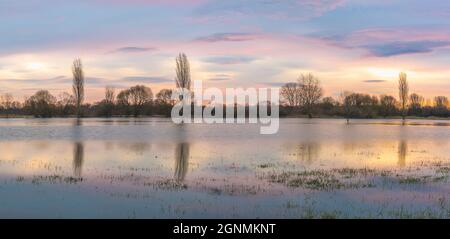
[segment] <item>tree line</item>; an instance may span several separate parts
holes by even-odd
[[[15,101],[12,95],[8,93],[1,95],[0,100],[0,113],[3,117],[32,116],[41,118],[52,117],[100,117],[123,116],[132,116],[137,117],[143,115],[149,116],[156,115],[170,116],[171,109],[175,102],[171,99],[172,93],[172,89],[163,89],[158,92],[155,98],[151,88],[143,85],[138,85],[119,91],[116,95],[116,89],[111,86],[106,86],[103,100],[92,104],[88,103],[84,103],[85,93],[85,76],[81,59],[74,59],[72,69],[73,80],[72,85],[72,94],[65,92],[61,93],[57,97],[53,95],[47,90],[40,90],[31,96],[26,98],[24,102]],[[176,70],[177,72],[176,83],[177,87],[180,86],[190,87],[190,76],[189,63],[185,54],[181,53],[176,57],[177,66]]]
[[[402,72],[399,75],[398,86],[399,98],[385,94],[379,96],[362,93],[344,91],[340,96],[336,98],[323,96],[323,89],[318,78],[311,73],[301,74],[297,81],[284,84],[281,88],[280,116],[332,117],[357,118],[400,117],[404,119],[409,116],[422,117],[450,117],[448,97],[442,96],[435,97],[433,102],[427,102],[424,97],[416,93],[409,94],[409,87],[406,74]],[[5,117],[13,117],[21,115],[39,117],[82,117],[143,116],[169,116],[175,101],[171,99],[173,89],[162,89],[155,96],[149,86],[137,85],[117,92],[113,86],[105,86],[104,97],[101,101],[93,103],[84,103],[85,93],[85,76],[81,59],[74,59],[72,66],[72,94],[64,92],[55,97],[47,90],[39,90],[33,95],[26,98],[24,102],[15,101],[12,95],[7,93],[0,96],[0,116]],[[183,88],[190,89],[191,85],[190,66],[187,57],[183,52],[175,58],[176,70],[175,84],[176,88]],[[246,111],[253,107],[246,105]]]
[[[404,120],[407,117],[450,117],[449,104],[449,99],[445,96],[435,96],[433,102],[426,101],[424,97],[416,93],[409,94],[409,86],[406,73],[400,72],[398,82],[398,98],[388,95],[373,95],[362,93],[344,91],[338,98],[328,97],[323,97],[323,90],[317,77],[310,73],[301,75],[296,82],[287,83],[282,86],[280,92],[283,99],[282,106],[280,109],[280,114],[285,116],[294,115],[304,115],[311,118],[313,115],[329,117],[343,117],[347,119],[356,118],[400,117]]]

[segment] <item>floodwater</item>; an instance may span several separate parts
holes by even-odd
[[[274,135],[259,135],[260,125],[246,124],[196,124],[174,125],[170,119],[154,118],[124,119],[124,118],[103,119],[0,119],[0,218],[450,218],[450,124],[446,121],[410,120],[403,126],[400,120],[352,120],[348,125],[343,119],[280,119],[280,131]]]

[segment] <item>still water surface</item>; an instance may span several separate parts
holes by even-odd
[[[275,135],[259,135],[259,125],[208,125],[204,124],[174,125],[170,119],[153,118],[131,119],[105,119],[0,119],[0,218],[242,218],[385,217],[450,217],[450,125],[445,121],[412,120],[403,126],[399,120],[354,120],[349,124],[340,119],[281,119],[279,132]]]

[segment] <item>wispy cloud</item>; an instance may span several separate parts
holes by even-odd
[[[96,2],[108,4],[113,4],[132,5],[196,5],[206,1],[207,0],[93,0]]]
[[[279,82],[264,82],[263,84],[268,86],[275,87],[280,87],[286,84],[287,83]]]
[[[259,38],[260,36],[256,34],[250,33],[218,33],[214,34],[197,38],[196,41],[207,42],[223,42],[221,41],[230,42],[237,42],[255,40]]]
[[[287,18],[300,20],[304,20],[320,16],[341,6],[345,3],[345,0],[287,0],[283,1],[273,0],[229,0],[225,1],[221,0],[211,0],[199,7],[195,12],[196,15],[200,17],[205,16],[222,18],[225,16],[231,17],[244,16],[250,16],[270,18]]]
[[[225,77],[212,77],[214,78],[210,78],[207,80],[212,81],[227,81],[232,79]]]
[[[254,57],[242,56],[217,56],[215,57],[209,57],[204,59],[203,61],[209,63],[219,64],[230,65],[238,64],[249,63],[254,61],[258,59]]]
[[[123,81],[139,82],[156,83],[162,83],[171,82],[172,80],[166,77],[155,77],[137,76],[132,76],[128,77],[124,77],[120,79]]]
[[[346,34],[315,37],[327,42],[332,45],[343,48],[350,49],[363,49],[367,51],[369,56],[383,57],[387,57],[410,54],[427,53],[432,52],[440,48],[450,46],[450,34],[440,29],[363,29]]]
[[[399,55],[421,53],[427,53],[431,52],[436,49],[442,47],[450,46],[450,41],[405,41],[403,42],[400,41],[396,42],[392,42],[383,44],[367,45],[361,47],[368,49],[371,54],[375,56],[382,57],[387,57]]]
[[[232,76],[228,74],[216,74],[215,76],[208,79],[210,81],[225,81],[232,80]]]
[[[106,79],[105,78],[97,77],[86,77],[85,79],[85,83],[86,85],[90,84],[95,85],[102,85],[106,83]],[[73,82],[69,81],[71,85],[71,83]]]
[[[66,77],[61,75],[62,76],[57,76],[50,78],[31,78],[17,79],[19,78],[13,79],[0,79],[0,83],[17,84],[62,84],[66,83],[70,85],[72,83],[70,79]]]
[[[365,80],[362,82],[369,83],[379,83],[386,82],[386,80]]]
[[[156,48],[150,47],[121,47],[109,52],[110,53],[134,53],[145,52],[152,51],[156,50]]]
[[[42,85],[56,85],[60,86],[65,85],[69,88],[71,87],[72,83],[72,78],[61,75],[49,78],[39,78],[7,79],[0,79],[0,83],[5,83],[19,85],[23,84]],[[106,83],[106,79],[98,77],[87,77],[86,76],[85,81],[86,86],[102,86]]]

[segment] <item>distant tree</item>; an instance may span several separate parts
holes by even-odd
[[[153,100],[153,94],[151,89],[142,85],[139,85],[132,87],[129,89],[133,107],[134,109],[134,116],[137,116],[141,113],[143,106],[149,103]]]
[[[105,87],[105,98],[98,104],[100,112],[99,113],[100,115],[108,117],[112,116],[115,106],[115,88],[110,86],[106,86],[108,87]]]
[[[332,115],[336,113],[335,109],[336,109],[339,103],[332,97],[324,97],[320,103],[320,107],[322,111],[322,113],[329,114],[327,115]]]
[[[73,109],[74,105],[75,105],[75,101],[74,97],[70,94],[66,92],[62,92],[64,93],[59,94],[57,103],[57,107],[60,115],[66,116],[70,114]]]
[[[129,115],[131,106],[131,100],[130,93],[128,89],[120,91],[116,98],[117,100],[116,102],[121,111],[122,114]]]
[[[410,95],[409,100],[409,109],[411,114],[416,115],[420,114],[421,109],[425,102],[424,97],[421,96],[415,93],[414,93]]]
[[[36,92],[33,96],[29,97],[25,102],[25,107],[29,113],[30,113],[36,117],[51,117],[53,113],[55,106],[56,102],[56,98],[52,95],[46,90],[43,90]]]
[[[142,111],[143,107],[147,104],[151,102],[153,98],[153,94],[150,88],[146,87],[142,85],[137,85],[135,86],[130,88],[122,91],[118,94],[117,99],[117,103],[122,106],[124,107],[128,110],[129,106],[133,108],[133,114],[135,117],[139,116]]]
[[[352,117],[359,118],[373,118],[376,114],[376,110],[378,103],[378,98],[371,96],[367,94],[355,93],[350,93],[345,96],[344,101],[344,108],[346,112],[346,116],[347,120]]]
[[[322,88],[321,88],[319,80],[313,75],[310,73],[306,74],[302,74],[298,80],[298,82],[300,86],[300,91],[301,101],[305,110],[305,111],[308,115],[309,118],[312,118],[312,114],[314,107],[319,101],[322,96],[323,92]]]
[[[12,95],[8,93],[4,93],[6,94],[1,95],[0,100],[0,105],[4,110],[6,114],[7,119],[8,117],[10,112],[13,107],[14,101],[14,99]]]
[[[121,104],[122,105],[127,106],[131,105],[131,103],[129,91],[130,90],[127,89],[120,91],[116,98],[116,100],[117,104]]]
[[[171,114],[172,107],[175,103],[175,100],[172,100],[172,92],[174,92],[170,89],[161,89],[156,95],[156,99],[153,104],[153,108],[152,106],[153,111],[152,112],[157,114],[160,115],[170,116]]]
[[[76,114],[78,118],[82,116],[81,107],[84,100],[84,74],[81,59],[75,59],[73,63],[72,69],[73,77],[73,94],[75,98],[76,110]]]
[[[343,108],[345,117],[347,122],[347,125],[350,121],[350,120],[352,112],[353,103],[353,99],[348,96],[352,96],[350,95],[354,94],[348,91],[343,91],[340,96],[342,103]]]
[[[106,88],[105,86],[105,102],[110,104],[114,104],[115,96],[115,88],[111,86],[107,86]]]
[[[448,117],[450,114],[450,113],[448,109],[449,102],[447,97],[443,96],[436,96],[434,100],[434,106],[432,109],[432,115],[442,117]]]
[[[386,117],[394,114],[396,110],[397,101],[393,96],[383,95],[380,98],[380,115],[381,115],[386,118]]]
[[[298,83],[294,82],[289,82],[291,83],[287,83],[281,87],[281,91],[280,92],[281,96],[285,99],[290,107],[296,107],[300,105],[301,96],[300,95],[300,87]]]
[[[172,94],[172,90],[170,89],[161,89],[156,95],[156,100],[158,104],[171,105],[174,103],[171,98]]]
[[[406,112],[408,101],[409,88],[408,86],[407,77],[406,73],[402,72],[399,75],[399,98],[402,115],[402,119],[405,120],[406,114],[408,112]]]
[[[183,88],[189,90],[190,90],[191,86],[190,65],[186,55],[184,53],[180,53],[176,58],[176,77],[175,79],[177,88]]]
[[[435,103],[435,107],[440,108],[447,108],[449,104],[448,98],[444,96],[437,96],[434,101]]]

